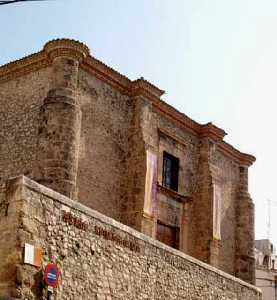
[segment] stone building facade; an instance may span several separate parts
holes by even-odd
[[[16,61],[0,67],[0,192],[0,201],[5,201],[7,179],[22,174],[58,192],[155,239],[250,283],[255,282],[254,235],[254,206],[248,191],[248,169],[255,160],[253,156],[240,152],[224,141],[225,132],[211,123],[200,125],[160,99],[164,92],[143,78],[132,81],[93,57],[85,44],[71,40],[61,39],[48,42],[41,51]]]
[[[262,290],[263,294],[263,300],[277,300],[277,270],[276,259],[277,261],[276,249],[269,239],[264,239],[260,240],[255,240],[255,249],[256,271],[256,286]]]

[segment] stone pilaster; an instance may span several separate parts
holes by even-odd
[[[80,62],[89,54],[87,47],[80,43],[75,41],[65,40],[56,40],[46,44],[44,48],[48,56],[52,63],[52,82],[47,96],[44,100],[41,108],[39,133],[38,140],[38,160],[39,174],[37,180],[38,182],[55,190],[71,198],[75,198],[76,188],[76,180],[78,164],[78,152],[80,135],[81,117],[81,110],[78,101],[76,91],[77,87],[78,71]]]
[[[212,219],[212,207],[213,193],[212,178],[209,161],[210,151],[210,142],[208,138],[203,138],[201,141],[200,150],[199,173],[199,191],[193,201],[194,221],[194,256],[199,259],[207,263],[210,263],[210,250],[212,234]]]
[[[121,204],[121,216],[120,221],[125,224],[141,232],[141,223],[143,212],[143,203],[145,188],[146,159],[145,143],[144,143],[142,130],[141,127],[141,108],[143,101],[140,97],[133,97],[132,101],[133,109],[133,116],[129,133],[129,144],[127,164],[127,168],[128,176],[126,176],[127,184],[130,188],[128,190],[128,194],[127,201]]]
[[[201,139],[199,153],[200,151],[199,168],[199,190],[196,194],[193,200],[194,217],[194,251],[193,256],[216,267],[219,265],[219,255],[220,241],[217,236],[215,239],[214,224],[214,218],[216,213],[214,205],[215,190],[215,186],[220,179],[217,175],[217,171],[214,167],[213,163],[216,145],[221,142],[226,134],[223,130],[210,123],[208,123],[202,126],[200,136]]]
[[[189,202],[185,202],[187,203],[183,203],[182,208],[181,217],[180,236],[180,246],[179,250],[185,253],[189,254],[189,242],[190,244],[189,235],[190,217],[192,213],[191,210],[192,210],[191,206],[193,205]]]
[[[214,236],[214,215],[217,214],[214,207],[215,187],[219,180],[213,166],[212,161],[215,145],[215,141],[206,136],[201,139],[200,151],[199,170],[199,190],[193,200],[194,233],[194,249],[193,256],[213,266],[218,267],[219,261],[220,240]]]
[[[142,78],[140,78],[132,82],[130,86],[130,91],[131,95],[133,116],[128,137],[129,144],[127,166],[128,171],[127,181],[127,185],[131,187],[128,191],[128,201],[127,201],[121,205],[121,222],[145,234],[154,238],[156,234],[156,226],[155,207],[156,203],[152,203],[152,212],[145,211],[145,195],[147,164],[147,150],[150,150],[154,155],[157,154],[158,138],[157,130],[153,114],[153,107],[149,97],[156,98],[161,96],[164,92]]]
[[[240,178],[236,204],[237,210],[236,217],[237,215],[236,238],[236,251],[235,274],[236,276],[250,283],[255,284],[255,270],[254,247],[254,205],[250,196],[248,192],[248,166],[242,165],[244,166],[240,166]]]
[[[129,142],[128,169],[128,186],[133,187],[129,189],[128,199],[128,203],[124,203],[124,207],[122,209],[122,215],[121,222],[122,222],[151,237],[155,238],[156,234],[156,210],[157,203],[153,198],[151,204],[147,211],[145,211],[146,173],[147,175],[147,151],[150,151],[154,156],[157,155],[157,147],[158,143],[157,138],[157,131],[153,117],[152,105],[145,98],[143,94],[144,89],[141,90],[135,90],[132,97],[133,109],[133,115],[132,124],[130,129]],[[145,82],[141,79],[134,83],[134,89],[138,88],[142,84],[141,88],[145,88],[144,86]],[[157,178],[154,180],[156,185]]]

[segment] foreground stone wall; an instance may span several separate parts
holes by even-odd
[[[61,272],[61,276],[58,287],[54,290],[54,299],[188,299],[261,300],[261,294],[259,290],[244,282],[173,249],[78,203],[71,200],[24,177],[18,177],[8,182],[5,214],[1,216],[1,227],[6,226],[13,237],[9,242],[10,248],[9,254],[3,245],[0,249],[0,257],[5,263],[1,265],[1,270],[11,272],[12,276],[4,277],[2,273],[0,288],[0,295],[9,295],[19,299],[45,299],[45,288],[42,283],[42,269],[49,261],[51,256],[54,256]],[[23,264],[22,260],[23,248],[25,242],[40,246],[43,252],[43,264],[39,267]],[[2,229],[0,235],[1,246],[3,244],[5,235]],[[11,218],[15,218],[14,227],[10,223]]]
[[[16,209],[17,201],[9,202],[9,192],[7,188],[3,189],[4,185],[2,185],[2,189],[0,188],[0,255],[0,300],[2,295],[11,295],[16,296],[16,288],[15,284],[16,280],[16,267],[17,263],[21,261],[21,256],[19,244],[19,237],[17,234],[20,230],[19,219],[18,214],[19,216],[20,209]]]

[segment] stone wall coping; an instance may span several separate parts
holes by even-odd
[[[108,225],[112,226],[149,244],[156,247],[168,252],[174,255],[189,261],[197,266],[215,273],[227,279],[237,283],[255,291],[261,294],[261,290],[258,288],[242,280],[220,270],[190,256],[168,246],[144,234],[137,231],[136,230],[121,223],[92,209],[61,194],[34,181],[23,175],[19,175],[21,176],[14,177],[7,180],[7,184],[17,186],[21,185],[31,190],[44,195],[69,207],[75,209]]]

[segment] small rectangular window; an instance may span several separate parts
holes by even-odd
[[[177,227],[166,225],[158,221],[157,226],[157,234],[156,238],[160,241],[167,245],[176,249],[180,248],[179,247],[178,237],[179,231]]]
[[[176,157],[164,151],[163,156],[163,180],[162,184],[166,187],[171,189],[175,191],[178,191],[178,186],[179,166],[179,159]]]

